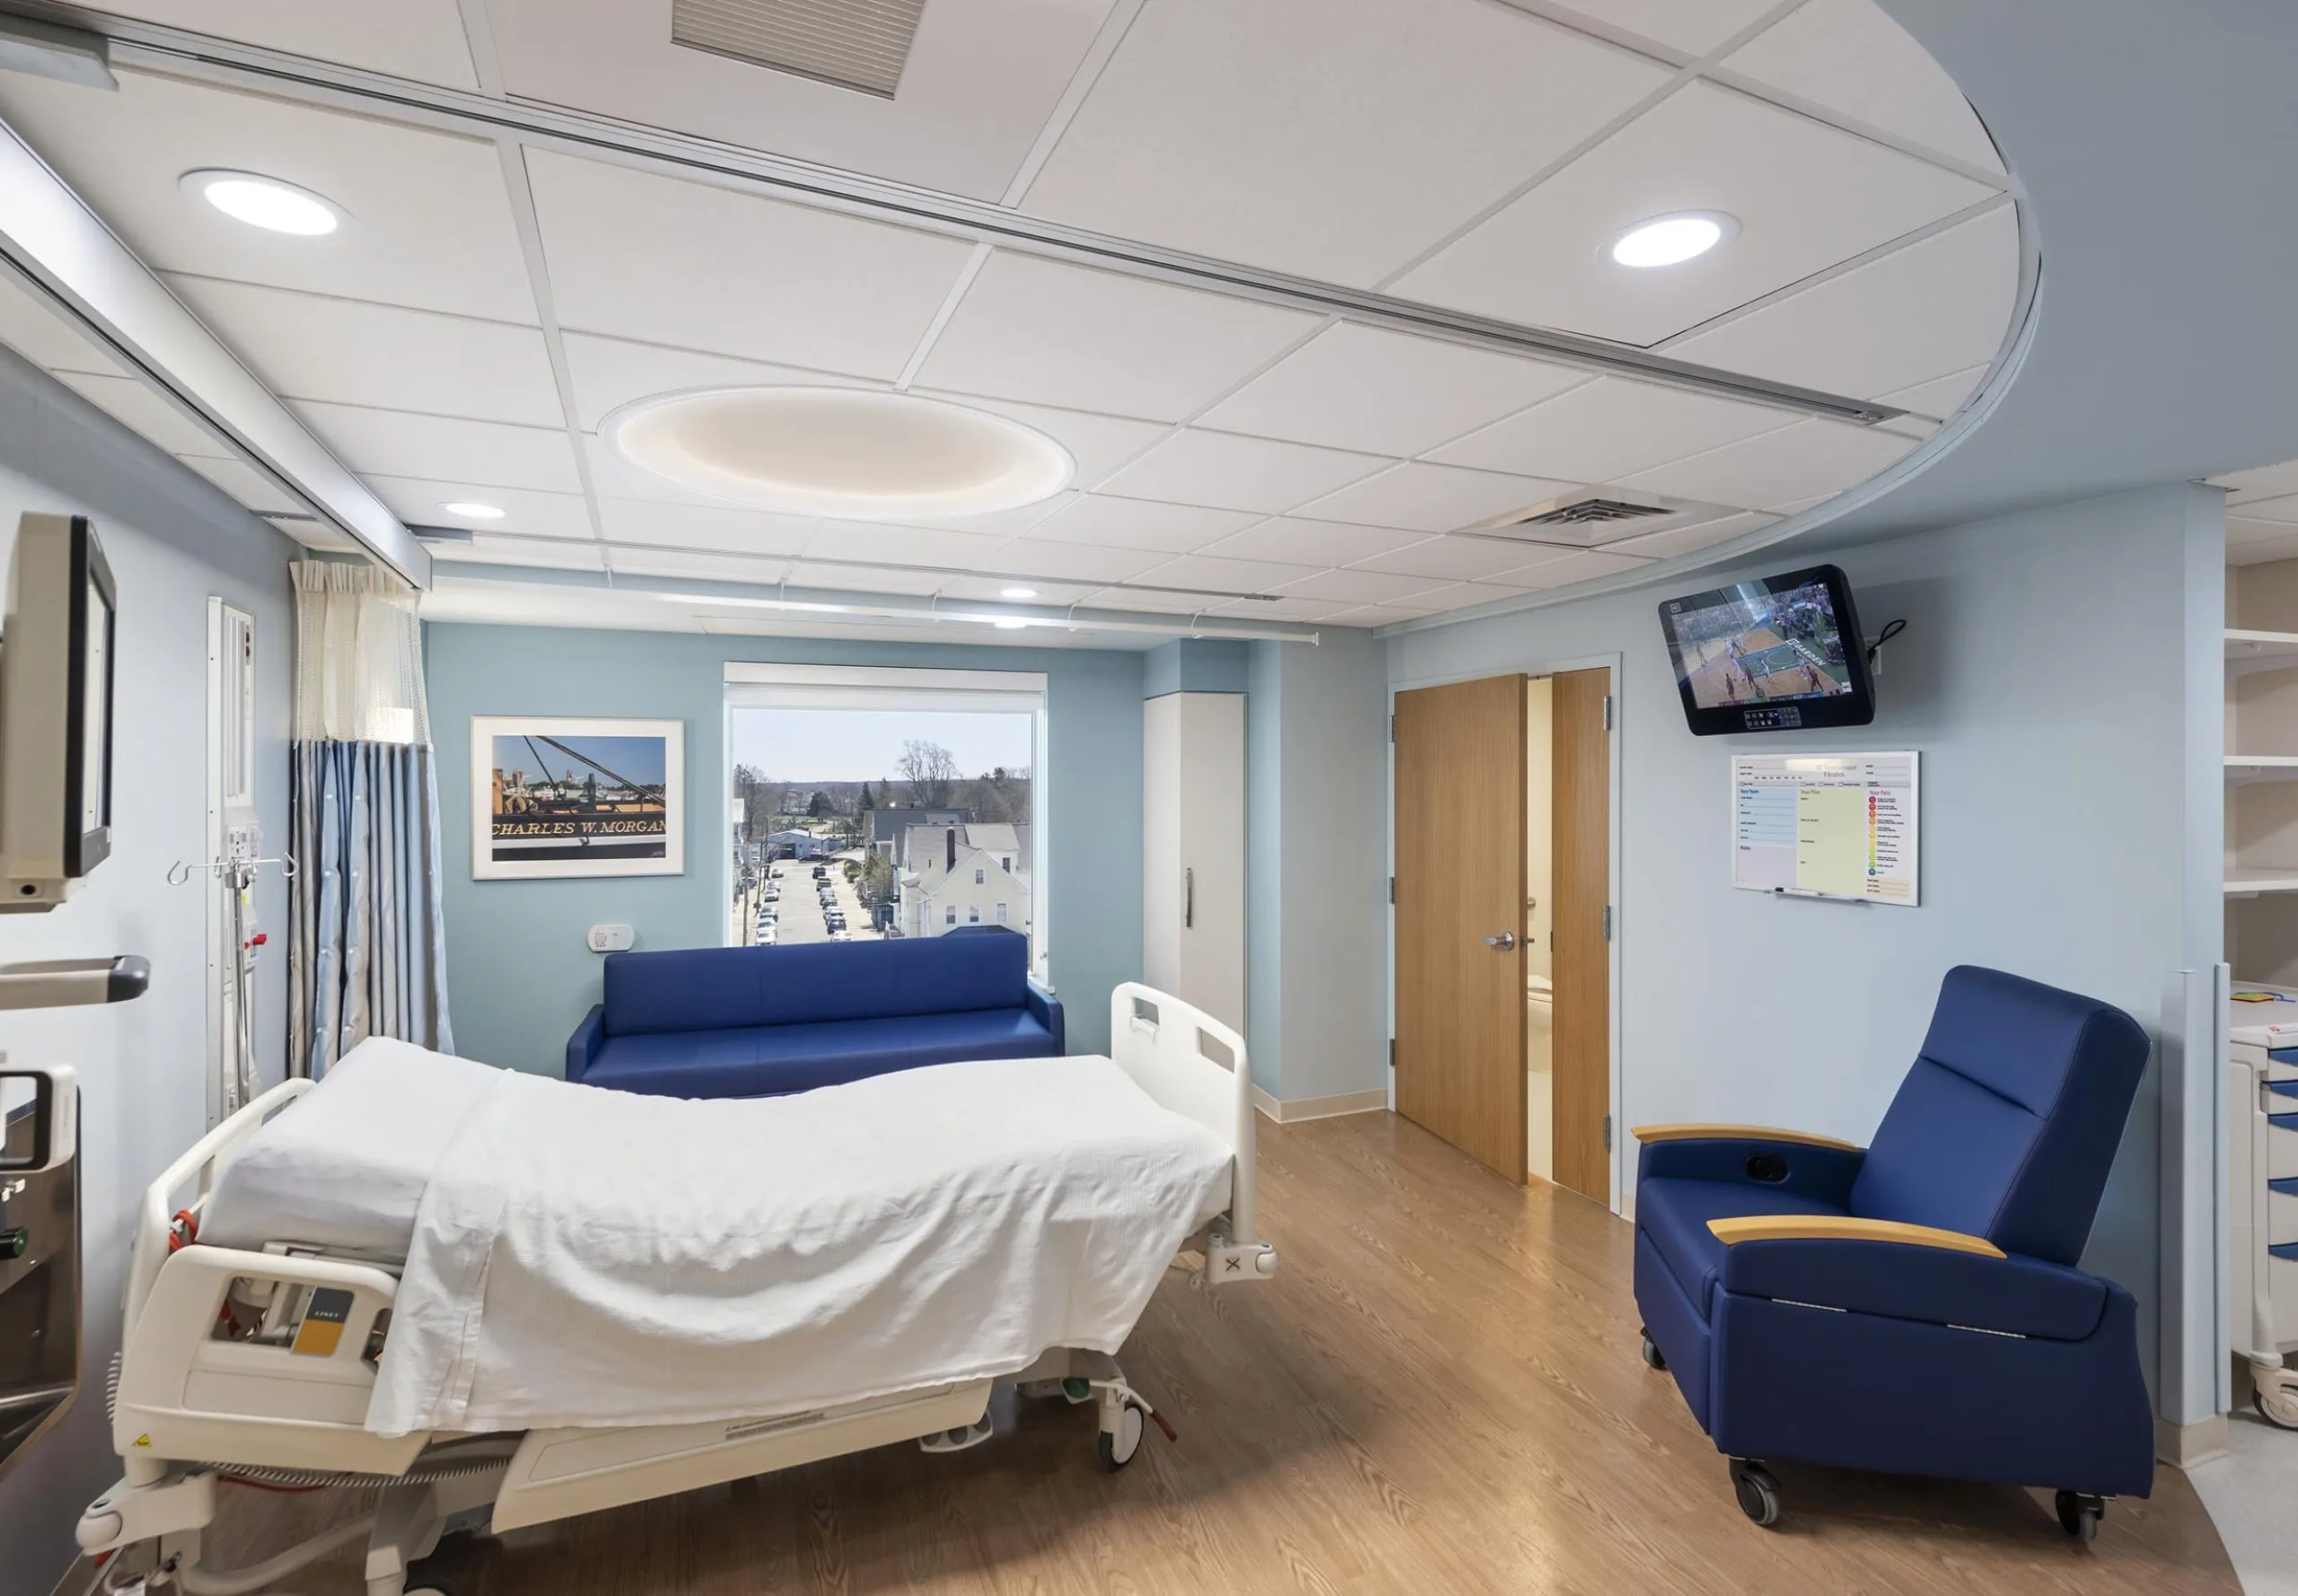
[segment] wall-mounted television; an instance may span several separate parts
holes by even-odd
[[[85,517],[27,513],[20,521],[9,568],[4,627],[0,627],[0,913],[44,911],[57,907],[110,854],[111,842],[117,588],[95,531]]]
[[[1873,719],[1873,695],[1863,637],[1847,581],[1839,567],[1824,565],[1665,601],[1658,609],[1690,731],[1697,736],[1863,725]]]

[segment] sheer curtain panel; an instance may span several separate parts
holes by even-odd
[[[295,1074],[320,1075],[342,1054],[369,1035],[383,1035],[451,1052],[442,911],[439,811],[414,591],[390,573],[364,565],[308,561],[293,566],[298,611],[297,688],[292,791],[294,854],[299,866],[292,891],[290,1066]]]

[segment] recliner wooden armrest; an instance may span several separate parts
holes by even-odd
[[[1998,1259],[2006,1258],[2006,1252],[1983,1238],[1953,1231],[1899,1222],[1833,1215],[1776,1215],[1712,1219],[1706,1222],[1709,1231],[1727,1246],[1743,1241],[1777,1240],[1825,1240],[1869,1241],[1933,1248]]]
[[[1638,1142],[1648,1143],[1701,1139],[1759,1140],[1797,1144],[1856,1153],[1864,1151],[1856,1144],[1810,1132],[1747,1125],[1691,1123],[1673,1123],[1635,1127],[1630,1133]]]

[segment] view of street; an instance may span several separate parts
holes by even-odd
[[[770,941],[778,946],[833,940],[830,913],[841,916],[847,941],[881,940],[846,874],[845,859],[834,858],[816,861],[785,859],[754,869],[754,883],[734,896],[730,943],[735,945],[755,945]],[[771,936],[763,933],[761,913],[771,913]],[[826,908],[820,892],[827,885],[833,899]],[[818,864],[824,869],[827,880],[818,880],[812,873]]]

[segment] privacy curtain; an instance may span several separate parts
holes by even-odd
[[[317,1077],[368,1035],[387,1036],[452,1052],[444,963],[439,810],[413,590],[389,573],[365,565],[301,561],[294,566],[298,621],[297,676],[292,793],[294,842],[289,1034],[293,1073]]]

